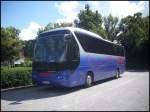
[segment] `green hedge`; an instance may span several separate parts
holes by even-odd
[[[23,86],[27,85],[32,84],[32,80],[31,75],[32,68],[30,67],[17,67],[13,68],[1,68],[1,88],[6,88],[10,87]]]

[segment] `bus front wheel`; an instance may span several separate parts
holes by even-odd
[[[92,86],[92,76],[91,75],[87,75],[86,79],[85,86],[88,87]]]

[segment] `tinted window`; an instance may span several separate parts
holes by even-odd
[[[80,32],[75,32],[76,35],[78,39],[81,44],[81,45],[86,52],[96,53],[103,54],[111,54],[112,52],[112,47],[110,43],[109,45],[109,43],[97,38],[90,35],[85,34]]]
[[[38,39],[37,43],[36,44],[34,56],[34,60],[37,61],[53,62],[62,62],[66,60],[66,51],[65,53],[66,49],[66,46],[67,44],[64,38],[64,35],[56,35],[54,36],[55,35],[43,38],[42,37]]]
[[[67,59],[71,61],[74,60],[79,60],[79,48],[77,43],[75,39],[71,36],[71,37],[68,41],[68,54],[67,52],[68,56],[67,54]]]
[[[79,52],[79,48],[77,43],[74,37],[73,36],[72,34],[70,37],[70,38],[67,39],[67,44],[68,42],[67,47],[67,65],[69,69],[73,71],[74,70],[77,68],[80,62],[79,59],[80,61]]]
[[[101,54],[116,55],[123,56],[123,48],[120,46],[110,43],[106,41],[104,41],[102,40],[87,34],[80,32],[75,31],[75,35],[76,35],[81,45],[86,52],[96,53]]]
[[[100,43],[100,40],[93,37],[89,35],[79,32],[75,32],[76,35],[78,39],[81,44],[81,45],[86,52],[99,53],[100,51],[101,49],[102,51],[102,47],[100,50],[100,46],[101,47],[99,43]]]

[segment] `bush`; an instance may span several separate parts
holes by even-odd
[[[27,85],[32,84],[32,80],[31,75],[32,68],[30,67],[16,67],[14,68],[1,68],[1,87],[3,88],[14,87],[19,86],[23,86]]]
[[[32,61],[28,59],[27,58],[23,64],[24,67],[31,67],[32,65]]]

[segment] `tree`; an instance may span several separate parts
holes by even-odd
[[[17,29],[13,27],[9,27],[5,28],[1,27],[1,54],[2,52],[1,59],[2,63],[6,62],[8,63],[12,63],[15,59],[19,57],[19,54],[22,48],[21,42],[19,38],[19,36],[20,30]]]
[[[128,16],[122,19],[119,25],[119,28],[122,33],[117,40],[121,42],[124,47],[125,45],[126,53],[126,54],[128,65],[136,64],[135,66],[139,66],[141,67],[148,66],[148,59],[149,61],[148,53],[148,49],[149,31],[149,17],[142,17],[142,13],[136,13],[132,16]]]
[[[123,42],[124,41],[125,43],[123,44],[130,44],[138,48],[140,48],[140,47],[143,42],[148,40],[149,35],[148,31],[149,27],[149,21],[148,17],[142,17],[142,14],[141,13],[138,13],[134,14],[134,16],[127,16],[127,17],[122,19],[119,26],[120,31],[124,32],[122,33],[123,34],[119,36],[122,37],[118,39]]]
[[[102,18],[101,14],[98,13],[98,11],[94,12],[93,13],[91,9],[90,11],[90,8],[88,4],[85,5],[85,10],[80,10],[80,14],[79,12],[78,17],[79,20],[75,19],[77,20],[74,20],[74,22],[75,26],[81,28],[94,32],[99,34],[103,37],[105,37],[105,33],[103,28],[102,27]]]
[[[51,30],[56,28],[65,27],[69,27],[73,26],[73,24],[68,22],[61,22],[63,23],[58,24],[60,23],[51,23],[47,24],[44,28],[40,28],[38,32],[36,33],[38,34],[45,31]]]
[[[110,13],[108,17],[104,17],[104,24],[107,37],[106,38],[111,41],[114,41],[116,39],[118,32],[119,34],[119,29],[117,28],[118,18],[117,17],[113,17]]]
[[[36,40],[35,39],[33,40],[24,41],[25,46],[23,47],[24,55],[26,58],[31,59],[33,58],[34,48]]]

